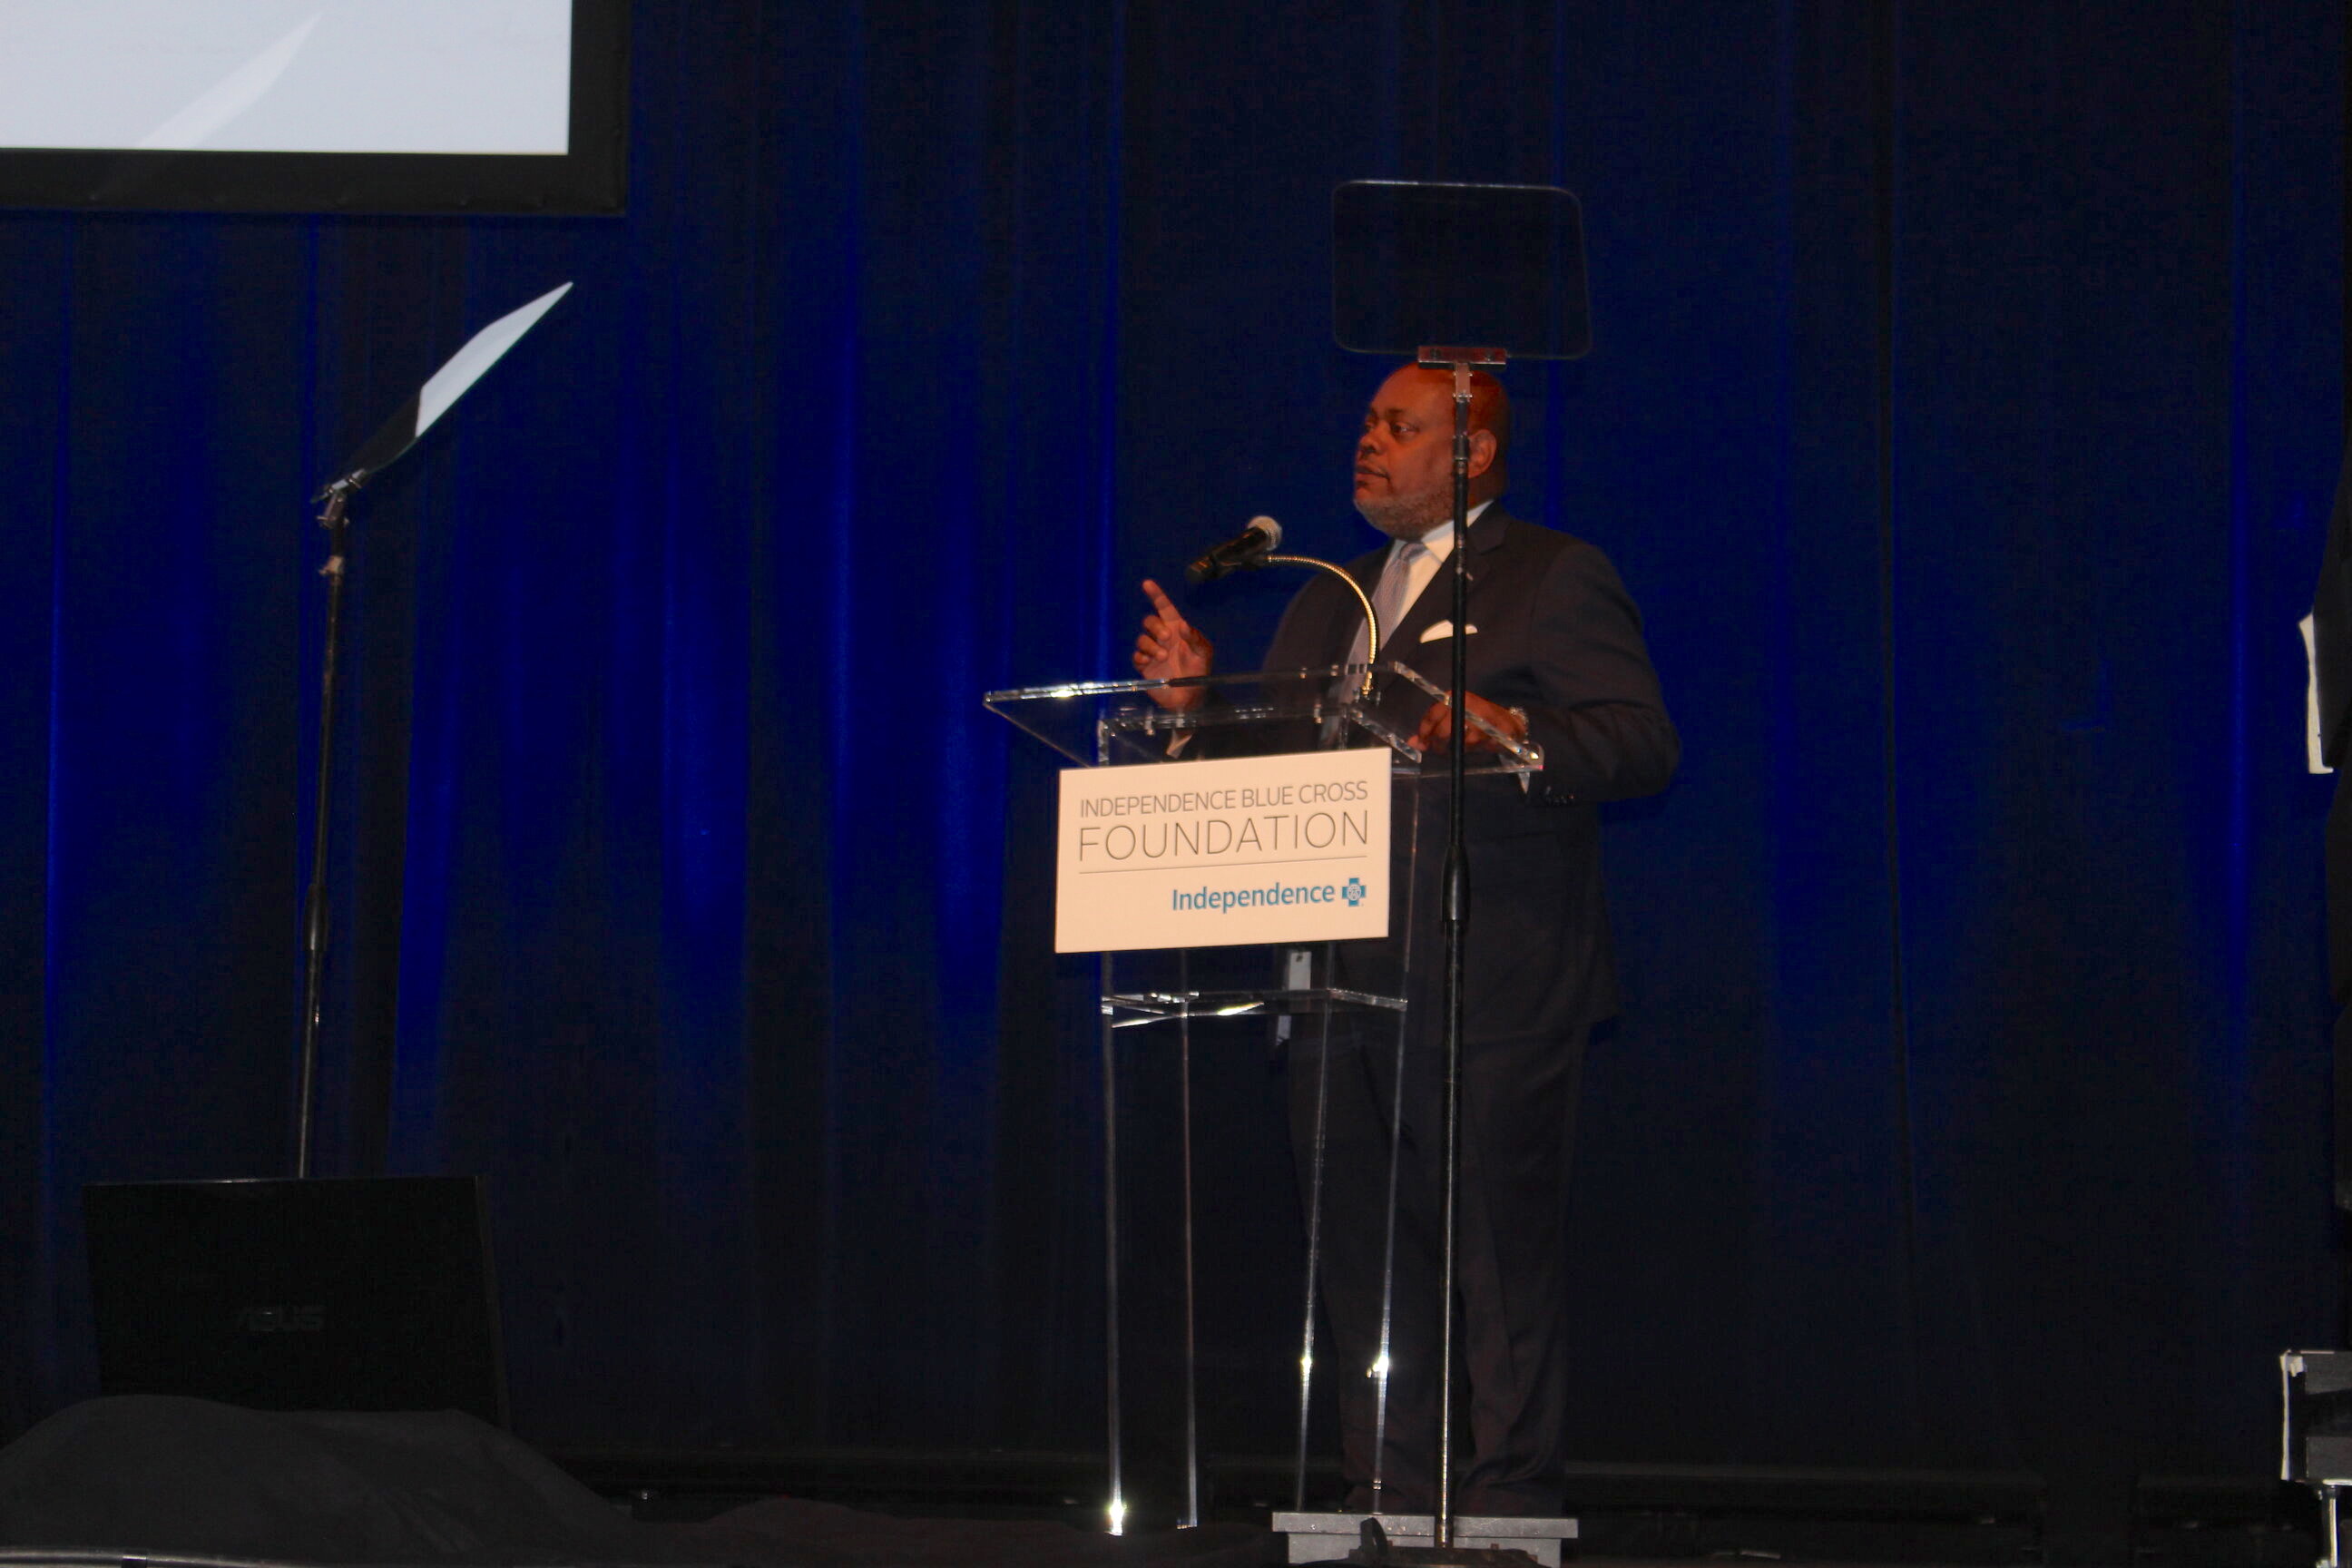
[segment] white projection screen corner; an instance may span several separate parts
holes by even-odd
[[[0,0],[0,206],[346,212],[619,213],[625,200],[626,0]]]

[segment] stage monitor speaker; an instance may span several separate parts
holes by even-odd
[[[89,1184],[83,1194],[101,1393],[188,1395],[260,1409],[372,1411],[460,1409],[504,1427],[509,1417],[483,1184],[478,1176],[349,1180],[255,1180]]]

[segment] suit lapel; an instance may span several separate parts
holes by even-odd
[[[1452,559],[1450,554],[1389,637],[1383,657],[1408,663],[1425,676],[1450,667],[1450,638],[1441,637],[1426,643],[1421,639],[1431,627],[1452,619]],[[1510,521],[1498,505],[1490,506],[1470,527],[1471,553],[1468,557],[1470,622],[1475,627],[1481,585],[1489,554],[1502,543]]]

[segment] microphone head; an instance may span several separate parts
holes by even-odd
[[[1234,571],[1259,564],[1259,558],[1276,549],[1281,538],[1281,527],[1273,518],[1262,515],[1254,519],[1240,535],[1206,552],[1186,569],[1187,581],[1196,585],[1220,578]]]

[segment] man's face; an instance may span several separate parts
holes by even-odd
[[[1450,376],[1444,372],[1407,366],[1388,376],[1369,405],[1355,455],[1353,497],[1358,510],[1372,526],[1393,538],[1418,540],[1451,516],[1453,410]]]

